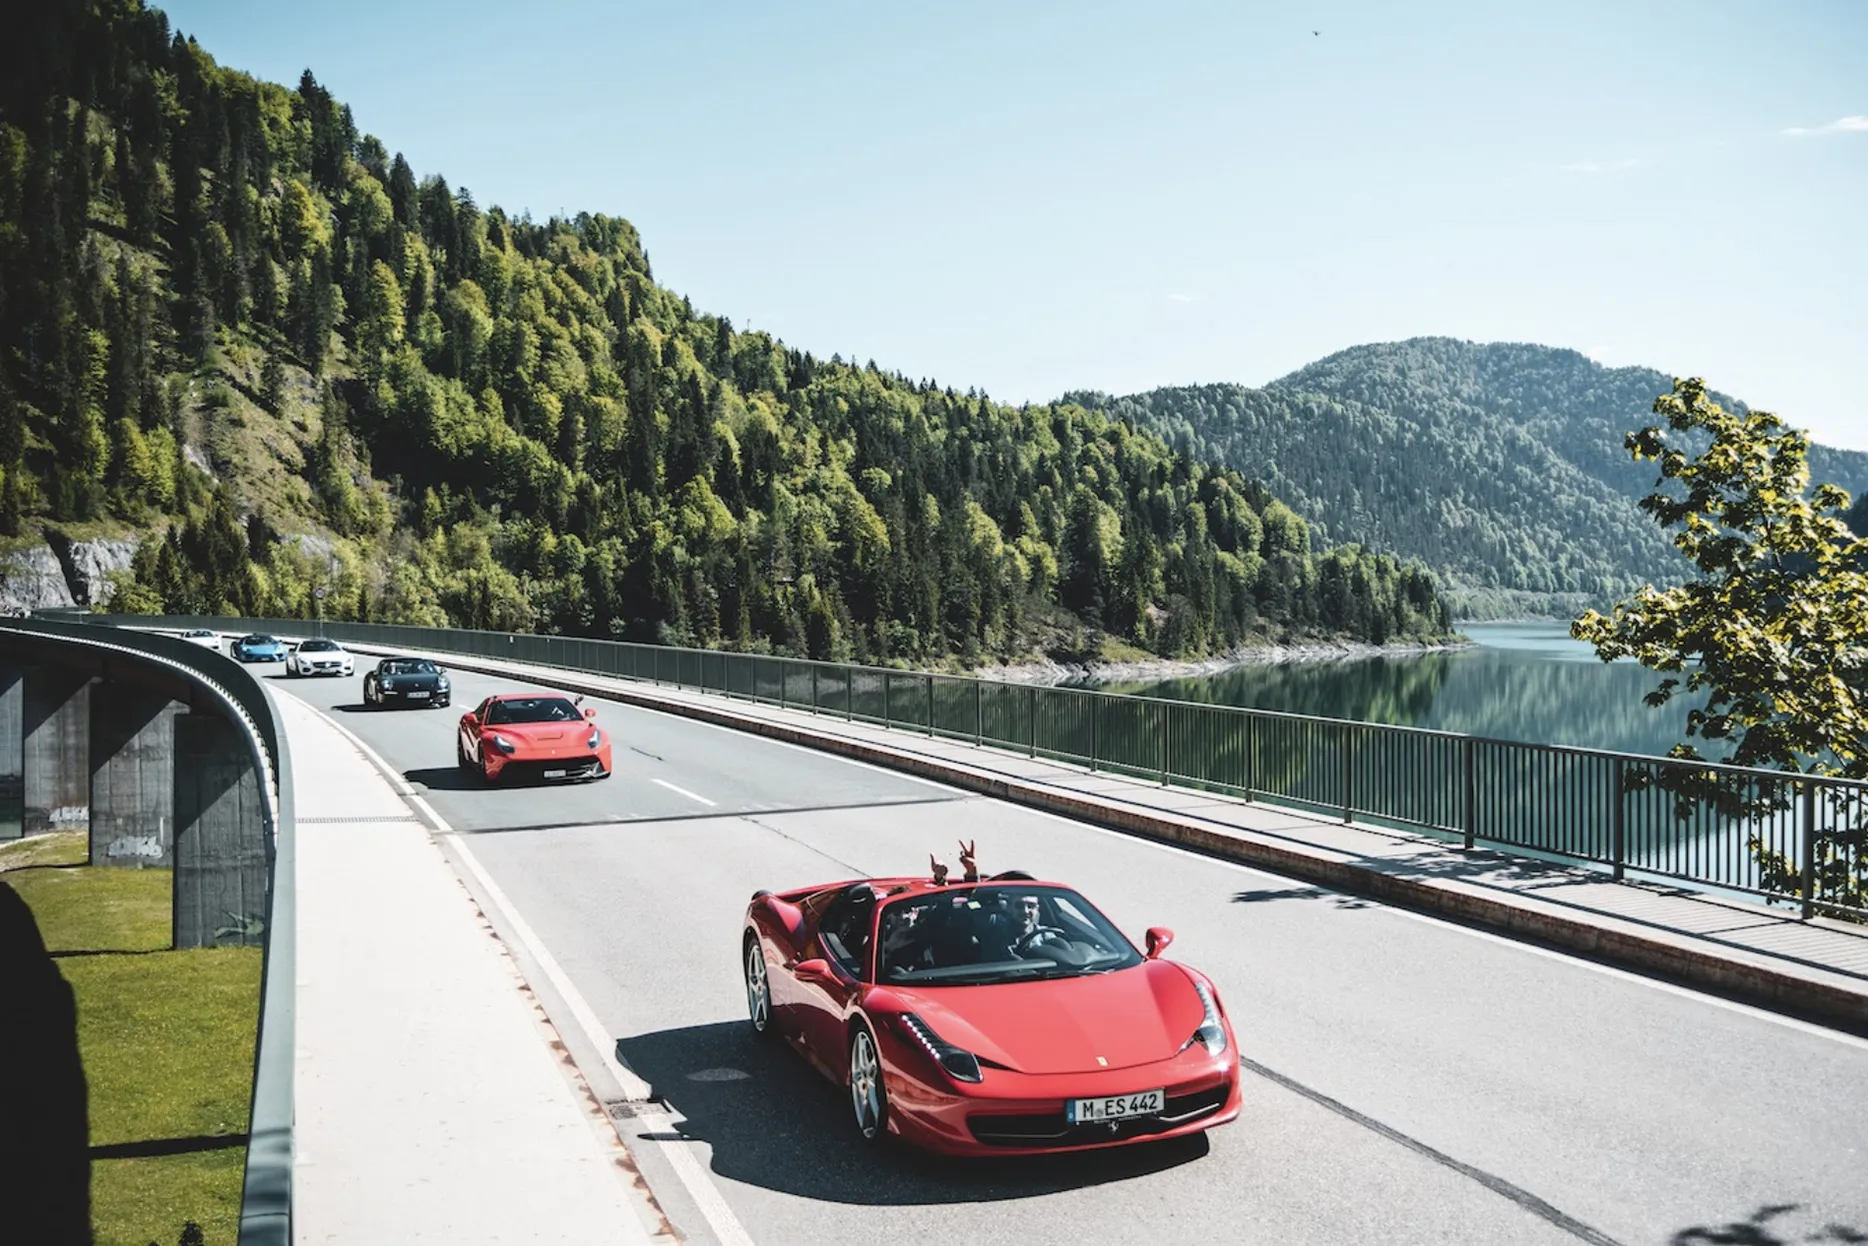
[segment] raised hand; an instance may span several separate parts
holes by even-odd
[[[949,871],[949,867],[935,858],[933,854],[930,854],[930,865],[933,877],[933,882],[938,885],[945,883]]]
[[[977,882],[979,877],[976,859],[975,841],[959,841],[960,860],[964,873],[965,880],[971,882]]]

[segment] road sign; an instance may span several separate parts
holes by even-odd
[[[317,599],[322,600],[327,596],[327,589],[323,586],[319,586],[314,590],[314,594]]]

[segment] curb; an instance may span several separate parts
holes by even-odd
[[[465,655],[429,653],[430,657],[454,669],[511,677],[518,666],[532,682],[689,718],[930,779],[957,788],[1159,842],[1169,843],[1344,891],[1589,956],[1622,967],[1665,977],[1751,1004],[1856,1030],[1868,1030],[1868,981],[1857,991],[1744,960],[1717,955],[1624,928],[1620,922],[1588,922],[1531,902],[1506,900],[1466,885],[1404,877],[1363,865],[1321,849],[1307,851],[1190,823],[1170,815],[1127,808],[896,749],[638,690],[632,680]],[[347,645],[355,652],[388,653],[381,645]]]

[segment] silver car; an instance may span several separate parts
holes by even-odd
[[[287,676],[333,675],[348,676],[354,675],[354,657],[334,641],[320,639],[304,640],[292,650],[286,661]]]

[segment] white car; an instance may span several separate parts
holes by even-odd
[[[219,652],[223,651],[222,641],[220,635],[212,630],[202,629],[193,629],[183,633],[181,638],[190,643]]]
[[[311,639],[300,642],[286,658],[286,672],[288,676],[333,675],[354,676],[354,657],[333,640]]]

